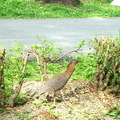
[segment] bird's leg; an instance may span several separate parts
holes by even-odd
[[[55,99],[56,95],[55,96],[56,92],[54,92],[54,97],[53,95],[54,99],[54,105],[56,105],[56,97]]]
[[[71,91],[75,98],[76,97],[78,99],[78,103],[80,101],[80,97],[76,94],[75,89],[74,90],[71,86],[70,89],[71,87]]]
[[[65,99],[63,91],[61,89],[60,93],[61,91],[62,98],[64,102],[66,102]]]
[[[61,89],[60,93],[61,91],[62,98],[64,102],[64,104],[66,107],[70,107],[66,102],[63,91]]]
[[[45,93],[45,94],[47,101],[50,101],[50,98],[49,93]]]

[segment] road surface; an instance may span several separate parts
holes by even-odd
[[[67,18],[57,19],[51,18],[53,19],[0,19],[0,43],[3,43],[5,48],[7,49],[11,48],[10,47],[13,43],[13,41],[17,40],[18,42],[23,43],[27,46],[32,45],[39,44],[39,40],[37,39],[36,35],[39,35],[41,39],[47,38],[46,39],[50,41],[51,41],[56,45],[60,46],[63,48],[63,52],[67,52],[74,49],[74,47],[78,45],[82,40],[89,41],[95,37],[105,36],[109,36],[118,37],[118,30],[120,30],[120,18]],[[88,46],[84,46],[83,50],[85,50],[82,52],[87,52],[89,51]]]

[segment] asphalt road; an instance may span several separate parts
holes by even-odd
[[[67,52],[74,49],[74,47],[78,45],[82,40],[89,41],[95,37],[105,36],[109,36],[118,37],[118,30],[120,30],[120,18],[65,18],[61,19],[0,19],[0,43],[3,43],[5,48],[9,49],[9,48],[12,44],[14,40],[16,40],[20,42],[25,44],[27,46],[37,44],[39,44],[39,40],[38,42],[36,35],[39,35],[41,39],[45,38],[50,41],[51,41],[56,45],[60,46],[63,48],[63,52]],[[88,46],[86,46],[83,48],[84,52],[88,52]]]

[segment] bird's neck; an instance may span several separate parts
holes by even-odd
[[[73,73],[75,69],[75,65],[71,65],[73,64],[69,65],[68,66],[65,72],[70,73],[68,74],[72,74]]]

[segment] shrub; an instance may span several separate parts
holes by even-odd
[[[97,38],[92,41],[92,45],[95,50],[94,56],[95,54],[96,58],[95,57],[97,64],[97,69],[95,73],[94,80],[95,78],[95,89],[97,90],[98,88],[102,88],[102,90],[109,89],[110,91],[108,92],[118,91],[120,87],[120,38],[116,39],[107,37],[102,37],[98,39]]]

